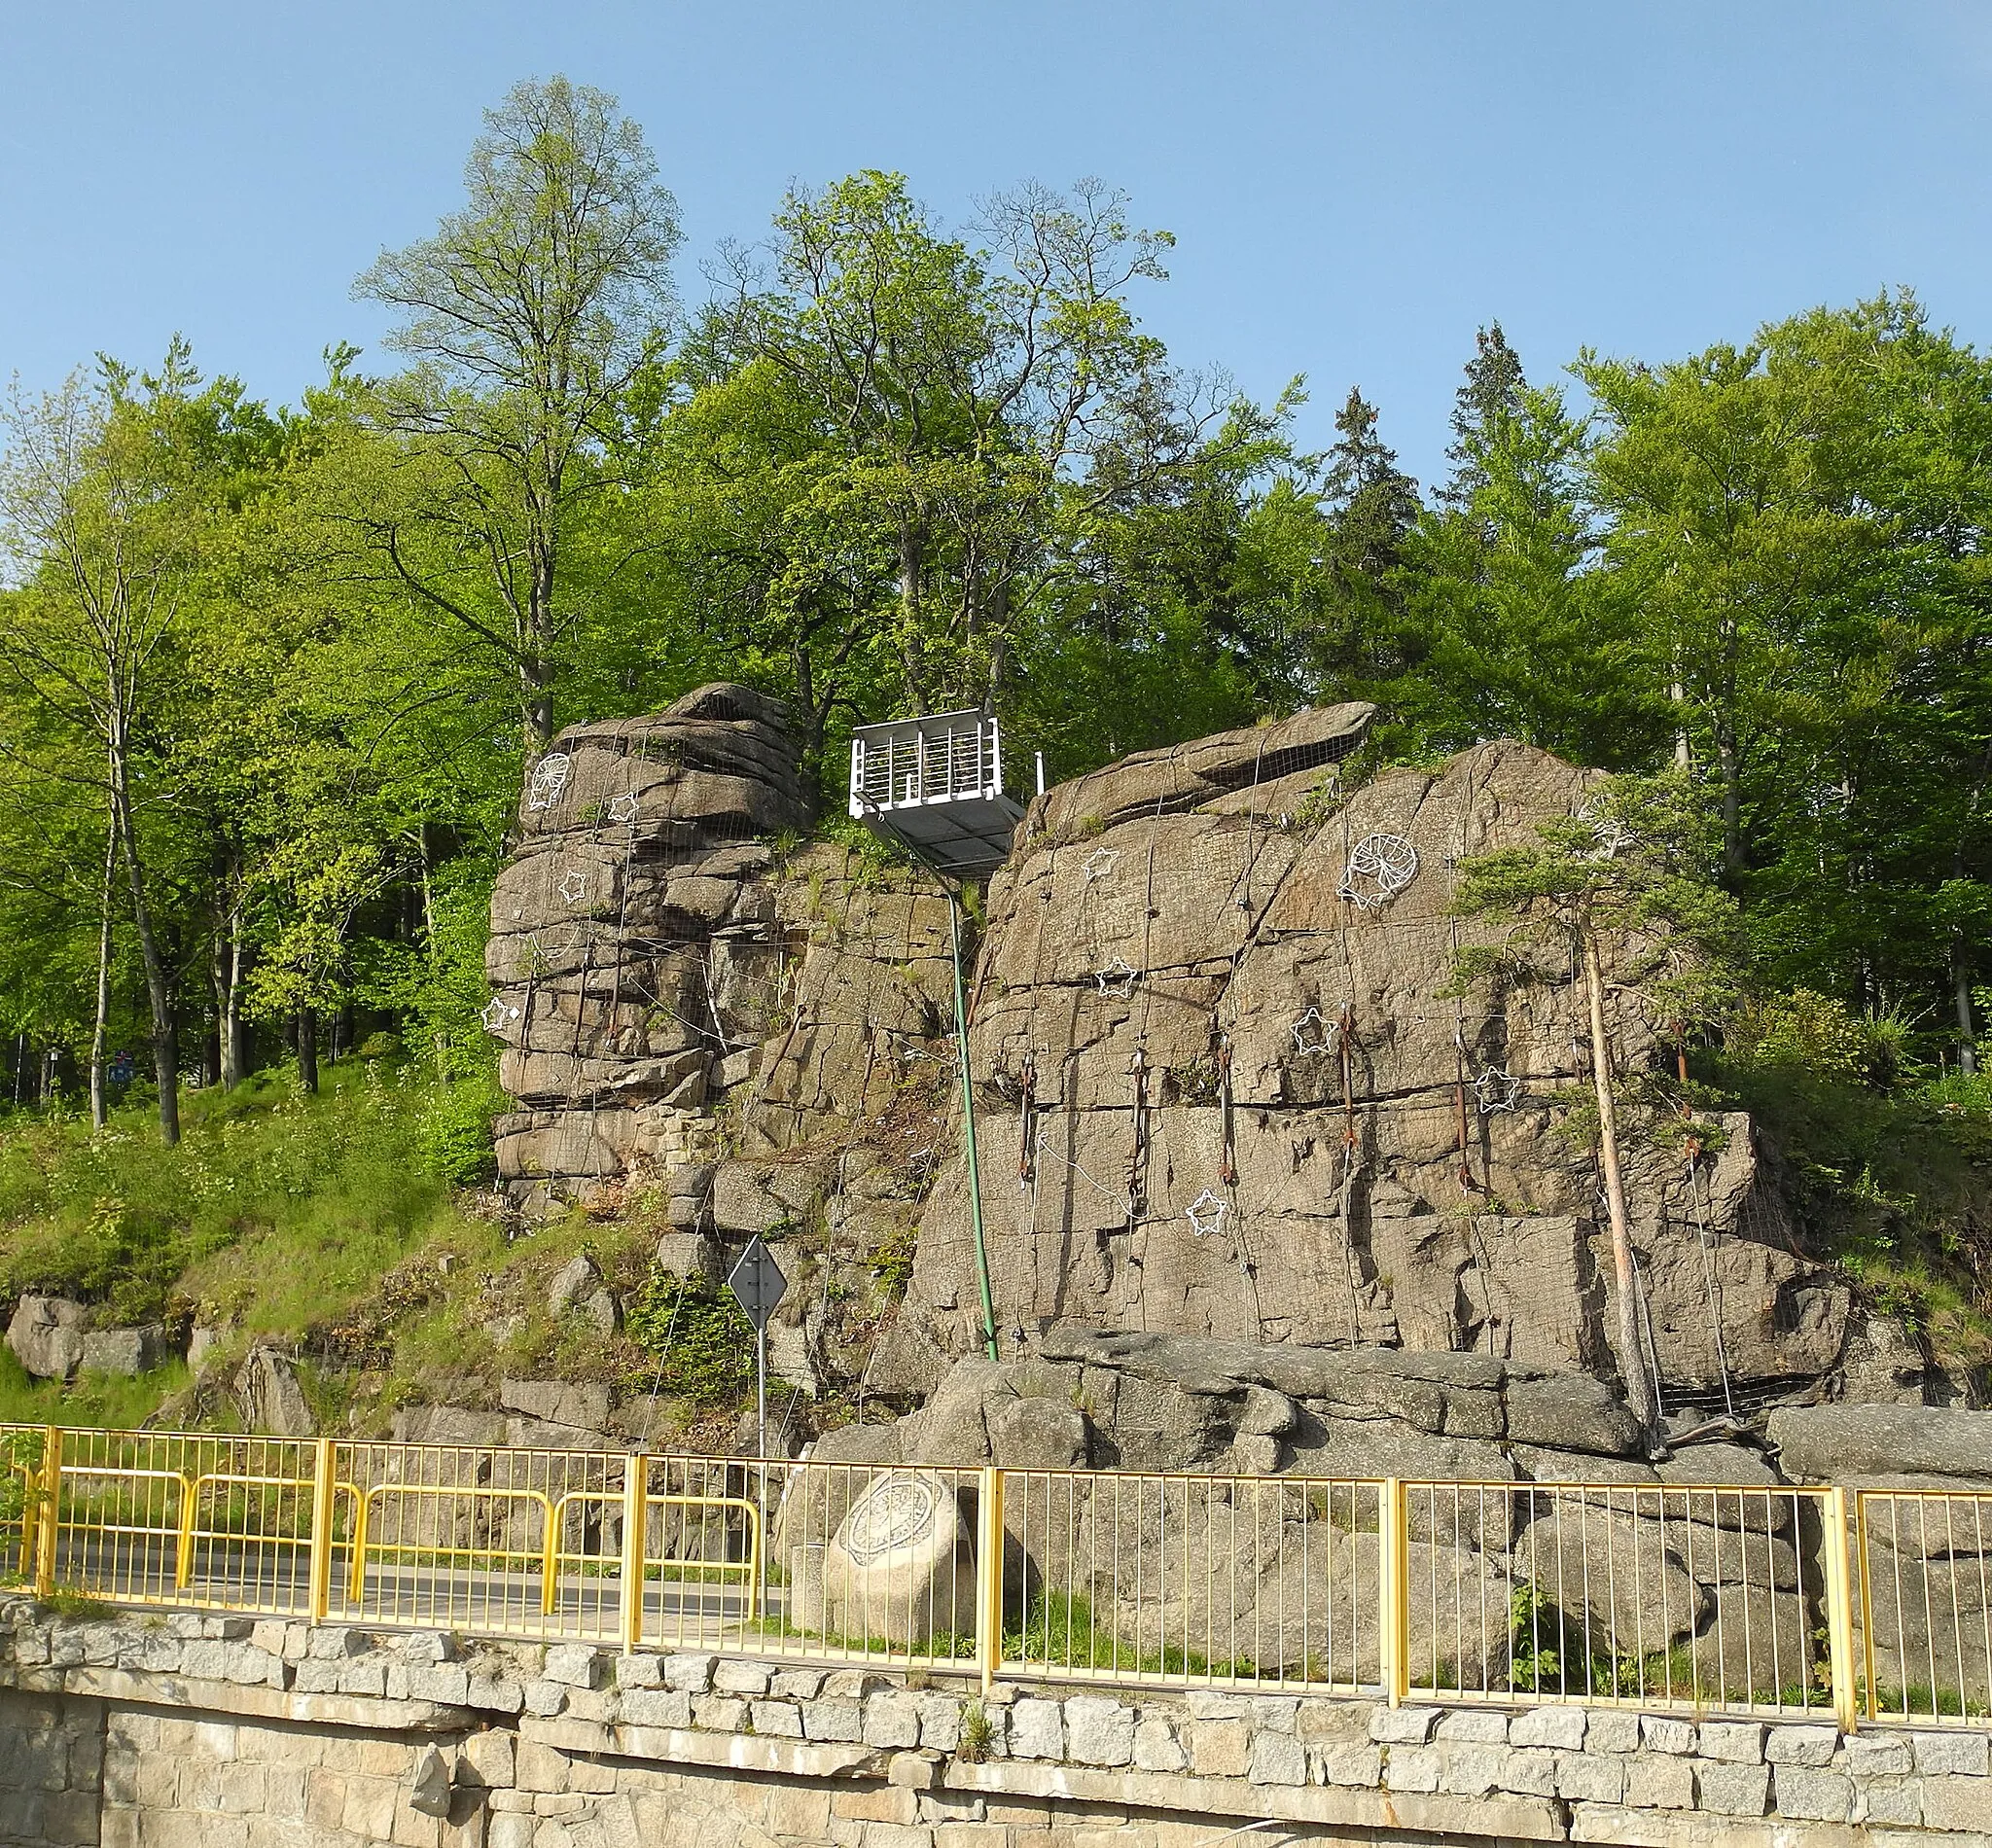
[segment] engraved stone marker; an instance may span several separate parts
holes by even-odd
[[[879,1475],[853,1503],[825,1552],[823,1585],[828,1626],[848,1638],[871,1637],[901,1644],[918,1642],[940,1633],[974,1634],[976,1582],[972,1544],[954,1489],[944,1476],[932,1471],[895,1470]]]

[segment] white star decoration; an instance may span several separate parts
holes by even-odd
[[[478,1017],[486,1031],[494,1035],[499,1034],[506,1025],[519,1018],[520,1011],[516,1005],[509,1004],[501,998],[495,996],[480,1013]]]
[[[611,821],[620,824],[633,824],[637,818],[639,810],[639,798],[633,791],[616,797],[609,804],[608,815]]]
[[[1330,1049],[1332,1029],[1317,1008],[1311,1008],[1290,1024],[1296,1051],[1301,1055],[1312,1056],[1323,1054]]]
[[[1110,873],[1120,851],[1102,846],[1094,849],[1081,865],[1083,882],[1089,883],[1105,877]]]
[[[1481,1115],[1512,1111],[1523,1086],[1522,1081],[1501,1068],[1488,1068],[1476,1077],[1473,1086]]]
[[[1193,1234],[1199,1238],[1211,1235],[1221,1230],[1225,1221],[1230,1210],[1229,1204],[1206,1188],[1186,1210]]]
[[[1123,958],[1117,957],[1108,967],[1096,973],[1095,978],[1103,995],[1126,998],[1131,996],[1135,973]]]
[[[586,875],[577,870],[569,872],[563,879],[558,888],[559,897],[571,906],[580,905],[587,895],[587,881]]]

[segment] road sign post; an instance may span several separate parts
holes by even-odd
[[[729,1276],[729,1285],[743,1312],[757,1330],[756,1357],[758,1423],[758,1455],[764,1462],[766,1457],[766,1325],[785,1295],[788,1281],[764,1239],[758,1233],[750,1242]]]

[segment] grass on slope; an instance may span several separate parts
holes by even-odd
[[[229,1093],[186,1093],[181,1146],[165,1150],[144,1107],[124,1108],[98,1136],[83,1120],[0,1120],[0,1317],[23,1291],[86,1298],[102,1326],[163,1320],[177,1339],[195,1324],[225,1331],[195,1380],[179,1361],[135,1380],[86,1375],[68,1386],[29,1380],[11,1352],[0,1346],[0,1421],[132,1427],[151,1422],[231,1429],[237,1416],[226,1383],[252,1343],[267,1340],[299,1357],[299,1378],[322,1430],[384,1433],[398,1405],[413,1401],[491,1405],[503,1375],[590,1381],[686,1403],[679,1419],[717,1415],[733,1395],[702,1393],[677,1376],[698,1357],[684,1351],[694,1315],[653,1330],[634,1311],[631,1331],[605,1336],[579,1315],[551,1316],[546,1288],[554,1271],[585,1250],[631,1305],[656,1304],[650,1255],[666,1222],[663,1198],[632,1197],[608,1224],[575,1211],[511,1239],[488,1195],[459,1191],[438,1169],[436,1122],[458,1128],[480,1100],[441,1094],[409,1066],[347,1061],[326,1068],[319,1096],[303,1096],[291,1070],[263,1072]]]
[[[287,1070],[260,1074],[232,1090],[187,1092],[182,1144],[165,1150],[143,1108],[124,1108],[94,1137],[86,1121],[35,1120],[0,1132],[0,1292],[41,1291],[79,1296],[100,1304],[106,1322],[132,1323],[213,1309],[227,1313],[252,1295],[272,1333],[300,1333],[330,1298],[375,1279],[444,1217],[455,1217],[446,1182],[423,1170],[419,1148],[425,1090],[401,1072],[348,1061],[327,1070],[322,1095],[306,1098]],[[212,1302],[188,1298],[190,1272],[215,1293]]]
[[[376,1292],[384,1276],[415,1253],[446,1242],[481,1259],[504,1247],[500,1230],[462,1212],[448,1184],[424,1164],[424,1131],[434,1095],[403,1069],[344,1061],[326,1069],[319,1097],[304,1096],[290,1070],[261,1073],[230,1092],[191,1091],[184,1096],[182,1144],[165,1150],[144,1106],[122,1108],[99,1135],[78,1120],[19,1119],[0,1129],[0,1301],[26,1291],[75,1296],[93,1302],[101,1323],[232,1324],[241,1336],[296,1341]],[[0,1418],[135,1425],[190,1384],[186,1366],[175,1363],[134,1381],[87,1376],[68,1388],[29,1381],[11,1353],[0,1348]]]
[[[1984,1379],[1992,1362],[1992,1077],[1908,1078],[1886,1089],[1841,1075],[1717,1060],[1711,1073],[1723,1095],[1745,1108],[1784,1161],[1801,1224],[1814,1253],[1834,1262],[1871,1307],[1896,1317],[1925,1343],[1939,1366]]]

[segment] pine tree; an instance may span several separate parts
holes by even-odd
[[[1463,510],[1488,480],[1483,460],[1484,445],[1501,422],[1520,414],[1526,381],[1521,362],[1497,321],[1476,332],[1476,355],[1466,364],[1464,381],[1457,389],[1450,423],[1454,440],[1445,452],[1455,471],[1438,497],[1449,509]]]

